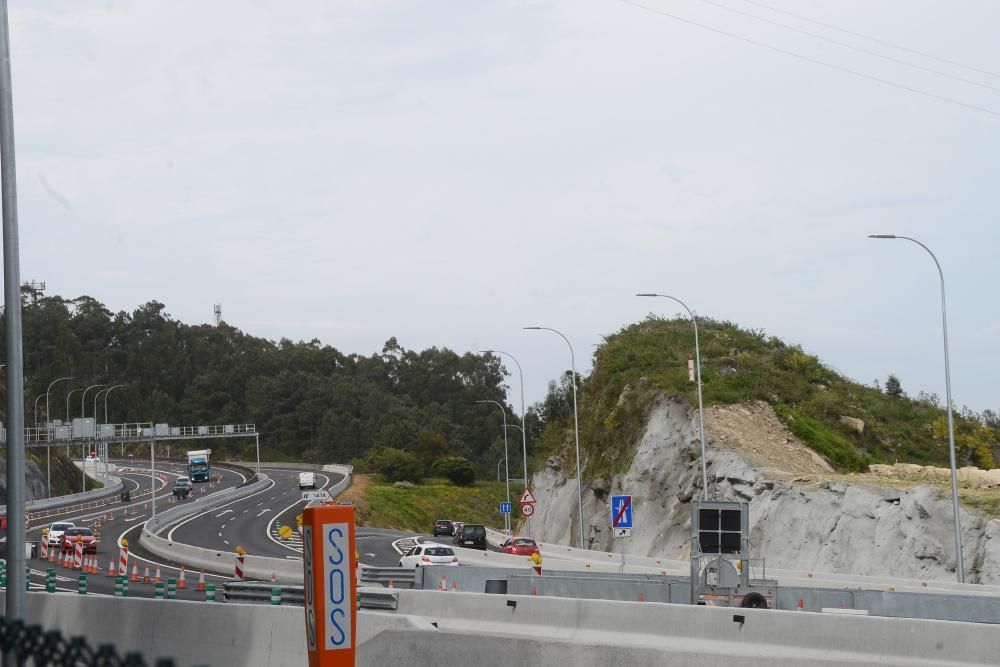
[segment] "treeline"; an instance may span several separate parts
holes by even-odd
[[[97,384],[126,384],[108,395],[108,422],[154,422],[185,426],[254,423],[260,433],[263,459],[317,462],[356,462],[381,447],[417,455],[422,470],[430,472],[434,461],[451,456],[470,459],[480,477],[494,476],[502,448],[502,418],[496,406],[475,401],[494,400],[506,405],[506,371],[497,357],[432,348],[417,352],[404,348],[391,337],[378,355],[345,354],[319,341],[273,341],[248,335],[233,326],[187,325],[170,318],[163,304],[152,300],[131,312],[112,312],[89,295],[71,299],[26,293],[23,306],[26,412],[26,425],[35,423],[35,401],[57,377],[74,376],[72,381],[57,382],[48,396],[52,420],[94,415],[95,390],[91,390],[81,411],[82,388]],[[210,447],[224,456],[252,459],[255,445],[251,439],[226,439],[190,444]],[[546,412],[541,405],[528,422],[529,444],[542,427],[538,417]],[[521,470],[521,447],[511,447],[511,471]],[[39,401],[38,423],[45,423],[45,398]],[[103,396],[98,403],[97,422],[105,422]],[[507,422],[520,425],[516,412],[508,406]],[[516,429],[509,429],[509,438],[521,440]]]

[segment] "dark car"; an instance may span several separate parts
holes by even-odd
[[[453,544],[463,547],[487,550],[486,530],[485,526],[481,524],[464,524],[456,534],[453,539]]]
[[[173,489],[173,494],[176,498],[181,499],[187,498],[191,494],[193,487],[191,480],[187,477],[181,476],[176,479]]]
[[[448,520],[436,520],[433,532],[433,536],[452,536],[454,533],[454,525],[452,521]]]

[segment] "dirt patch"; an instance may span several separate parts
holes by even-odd
[[[715,446],[719,449],[737,454],[757,468],[767,469],[770,477],[785,478],[816,477],[825,478],[833,474],[834,470],[822,457],[803,443],[790,432],[778,418],[769,404],[761,401],[740,404],[711,406],[705,410],[706,431],[711,434]]]
[[[367,514],[366,492],[373,482],[369,476],[356,474],[351,477],[351,485],[341,493],[336,499],[340,502],[351,502],[355,507],[356,517],[361,517]]]

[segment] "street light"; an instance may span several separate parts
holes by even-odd
[[[497,401],[491,400],[477,400],[476,403],[492,403],[499,407],[503,415],[504,435],[504,452],[506,484],[506,499],[509,507],[510,501],[509,466],[507,434],[506,409],[502,404]],[[509,532],[510,520],[510,515],[505,513],[505,525]]]
[[[113,386],[106,390],[104,390],[104,406],[105,424],[108,424],[107,407],[108,394],[115,389],[122,388],[126,386],[125,384],[119,384]],[[95,408],[95,419],[96,417],[96,406]]]
[[[53,386],[60,381],[73,379],[72,375],[55,379],[49,384],[45,395],[46,401],[46,420],[47,426],[46,430],[47,434],[46,448],[47,468],[47,497],[51,499],[51,420],[49,409],[49,394]]]
[[[946,387],[947,417],[951,474],[951,484],[953,507],[957,576],[959,583],[964,583],[964,566],[961,539],[961,530],[958,491],[952,403],[950,376],[949,348],[948,342],[946,308],[945,287],[943,272],[937,258],[927,246],[913,238],[902,236],[880,234],[868,236],[875,239],[898,239],[910,241],[920,246],[931,256],[938,270],[940,281],[944,359]]]
[[[579,539],[581,548],[589,548],[584,545],[584,525],[582,499],[582,482],[579,443],[578,415],[576,389],[577,377],[575,366],[575,353],[567,337],[557,330],[551,328],[538,326],[524,327],[525,330],[546,330],[557,334],[564,340],[569,348],[571,356],[573,400],[574,410],[574,427],[576,454],[576,462],[578,486],[579,526],[580,534]]]
[[[500,467],[501,463],[503,463],[505,459],[502,457],[498,459],[497,470],[497,482],[499,483],[501,478],[500,477]]]
[[[34,420],[35,428],[38,429],[39,427],[38,419],[39,405],[38,406],[39,400],[45,396],[44,394],[40,394],[40,395],[36,397],[34,407]]]
[[[485,350],[480,353],[502,354],[513,360],[519,371],[521,396],[521,414],[522,424],[524,424],[525,416],[524,383],[522,369],[517,359],[510,353],[500,350]],[[524,468],[524,483],[526,490],[528,487],[527,457],[526,442],[526,435],[522,427],[523,464]],[[525,521],[526,534],[530,537],[530,518]]]
[[[697,390],[699,410],[700,428],[701,457],[703,476],[703,487],[704,499],[708,500],[707,464],[706,455],[704,420],[700,356],[700,352],[697,319],[689,307],[678,298],[664,294],[650,293],[635,294],[640,297],[657,297],[670,299],[680,304],[688,313],[694,325],[696,356]]]
[[[108,386],[105,384],[95,384],[84,389],[81,399],[81,419],[85,419],[85,398],[90,389]],[[87,447],[86,443],[81,443],[82,455],[82,463],[81,467],[82,477],[82,485],[84,492],[86,489],[86,483],[85,460]],[[95,416],[95,423],[96,421],[96,414]]]

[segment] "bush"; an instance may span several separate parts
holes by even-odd
[[[422,477],[422,465],[414,454],[400,450],[389,448],[380,448],[370,452],[367,458],[369,469],[380,475],[387,482],[409,481],[419,483]]]
[[[462,457],[456,457],[452,456],[439,459],[432,464],[432,472],[434,475],[446,478],[453,483],[460,486],[470,486],[474,484],[476,476],[474,465],[469,460]]]

